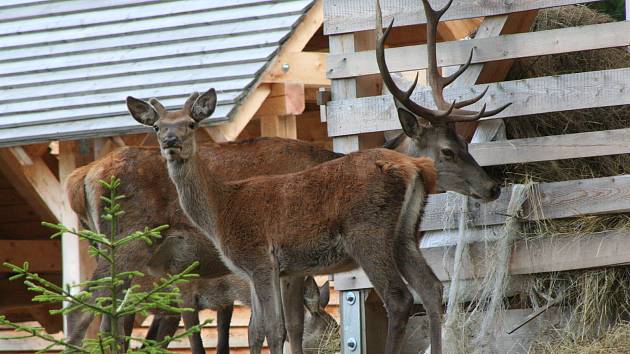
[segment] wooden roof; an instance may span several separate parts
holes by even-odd
[[[0,4],[0,140],[0,146],[20,145],[40,141],[105,136],[146,131],[128,116],[124,102],[127,94],[142,98],[159,97],[167,108],[177,108],[193,90],[202,91],[214,86],[219,91],[219,105],[209,124],[231,119],[238,106],[250,95],[249,91],[315,0],[172,0],[168,1],[146,0],[125,1],[117,0],[90,1],[86,0],[50,1],[6,1]]]

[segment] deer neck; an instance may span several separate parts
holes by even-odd
[[[197,153],[190,158],[185,160],[167,161],[169,175],[176,187],[182,209],[198,228],[200,228],[217,246],[218,224],[218,216],[221,212],[220,208],[228,194],[228,189],[223,181],[214,174],[203,162]]]

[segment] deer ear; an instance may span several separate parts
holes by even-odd
[[[216,107],[217,101],[217,96],[214,88],[211,89],[199,96],[195,101],[192,106],[190,111],[190,115],[194,120],[198,122],[211,116],[214,111]]]
[[[324,308],[328,305],[330,297],[330,288],[329,281],[326,281],[319,289],[319,294],[320,298],[319,303],[320,308]]]
[[[319,289],[313,277],[308,275],[305,280],[304,289],[304,304],[308,311],[312,313],[316,313],[319,311],[320,297]]]
[[[135,120],[144,125],[153,126],[155,122],[160,118],[154,108],[148,103],[142,100],[134,98],[135,97],[128,96],[126,100],[128,110],[131,114]]]
[[[403,108],[397,108],[400,123],[406,135],[411,138],[414,138],[420,135],[421,128],[415,115]]]

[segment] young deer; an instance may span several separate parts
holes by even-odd
[[[246,305],[250,304],[250,291],[248,283],[242,278],[236,275],[230,275],[216,279],[206,279],[200,278],[180,287],[183,297],[182,307],[192,308],[198,311],[205,309],[211,309],[217,311],[216,323],[218,332],[217,353],[229,353],[229,330],[234,302],[239,301]],[[322,338],[331,331],[338,330],[338,325],[332,316],[324,310],[329,301],[329,285],[327,281],[320,289],[312,277],[307,277],[304,286],[304,303],[305,311],[303,348],[305,353],[315,354]],[[146,338],[160,341],[167,336],[173,336],[179,326],[180,316],[160,313],[155,315]]]
[[[66,186],[71,207],[77,213],[83,224],[95,231],[107,232],[107,224],[101,222],[99,216],[101,212],[101,197],[105,192],[98,182],[114,175],[124,179],[119,191],[128,197],[120,202],[127,214],[119,221],[119,234],[125,234],[146,227],[167,224],[171,227],[164,232],[164,238],[184,236],[186,241],[173,247],[161,247],[169,252],[168,270],[173,274],[179,272],[196,260],[201,262],[197,272],[204,278],[216,278],[231,274],[220,258],[213,244],[190,223],[177,202],[177,193],[169,178],[158,148],[146,147],[125,147],[111,153],[99,160],[75,170],[67,180]],[[300,141],[276,138],[262,138],[238,143],[205,144],[200,147],[200,154],[210,168],[216,168],[224,179],[229,180],[264,174],[286,173],[301,170],[341,156],[310,143]],[[154,249],[143,242],[135,242],[125,246],[117,255],[117,262],[122,271],[137,270],[145,271]],[[69,330],[66,334],[70,343],[80,344],[93,318],[92,314],[78,311],[68,315]],[[97,259],[97,267],[92,276],[95,280],[108,273],[108,263]],[[203,345],[199,341],[191,343],[195,353],[203,352]],[[104,295],[101,290],[94,290],[95,297]],[[193,322],[196,317],[192,313],[189,320]],[[219,316],[228,317],[219,310]],[[293,335],[301,338],[302,332]],[[103,320],[103,327],[108,324]]]
[[[417,229],[427,194],[435,191],[437,174],[430,158],[412,158],[390,150],[376,149],[353,153],[300,172],[285,175],[258,177],[236,182],[227,182],[201,160],[195,142],[195,133],[200,121],[210,116],[216,106],[216,92],[212,89],[201,95],[193,94],[189,100],[194,101],[190,110],[160,114],[150,104],[132,97],[127,98],[128,108],[138,122],[155,128],[162,154],[166,158],[169,175],[176,186],[182,208],[194,224],[212,240],[230,269],[248,278],[251,284],[253,320],[257,328],[264,328],[271,353],[281,354],[285,331],[281,294],[280,277],[324,274],[362,267],[385,304],[390,319],[385,351],[390,354],[399,352],[413,298],[404,280],[422,297],[431,321],[432,353],[441,353],[441,307],[442,285],[425,261],[418,247]],[[251,352],[259,352],[260,348],[250,338]]]

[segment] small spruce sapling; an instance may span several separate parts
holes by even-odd
[[[125,214],[119,202],[126,196],[117,194],[116,190],[120,185],[120,179],[112,176],[109,182],[99,181],[103,187],[109,191],[109,197],[101,197],[105,205],[102,219],[109,223],[110,234],[106,235],[88,230],[77,231],[61,224],[41,223],[56,231],[51,238],[55,238],[67,233],[76,235],[81,239],[90,241],[89,254],[95,256],[104,258],[110,265],[108,276],[94,280],[89,280],[73,286],[84,290],[73,292],[70,286],[62,287],[48,281],[37,274],[30,272],[28,261],[21,266],[8,263],[3,263],[14,274],[9,280],[22,279],[29,290],[37,293],[31,301],[41,303],[65,303],[64,308],[49,311],[54,315],[66,315],[74,311],[89,311],[96,315],[108,317],[111,325],[108,332],[100,332],[97,339],[86,339],[81,346],[74,345],[46,333],[42,327],[20,325],[7,320],[5,316],[0,315],[0,325],[7,326],[24,335],[7,337],[0,337],[0,339],[23,339],[35,337],[46,341],[51,344],[38,352],[44,352],[57,348],[66,353],[125,353],[125,343],[132,342],[131,348],[126,349],[126,353],[169,353],[162,347],[172,340],[180,339],[200,330],[209,320],[184,332],[160,341],[149,340],[124,335],[119,327],[119,320],[126,316],[138,314],[147,315],[152,310],[180,313],[193,310],[179,307],[182,301],[177,284],[187,283],[189,279],[199,276],[191,272],[199,265],[197,261],[180,273],[162,278],[149,289],[144,291],[136,284],[121,291],[121,285],[145,274],[138,271],[119,271],[116,261],[116,252],[125,244],[141,240],[150,245],[157,239],[161,238],[160,234],[168,225],[149,228],[119,237],[116,232],[118,219]],[[99,289],[109,289],[109,295],[93,299],[92,290]]]

